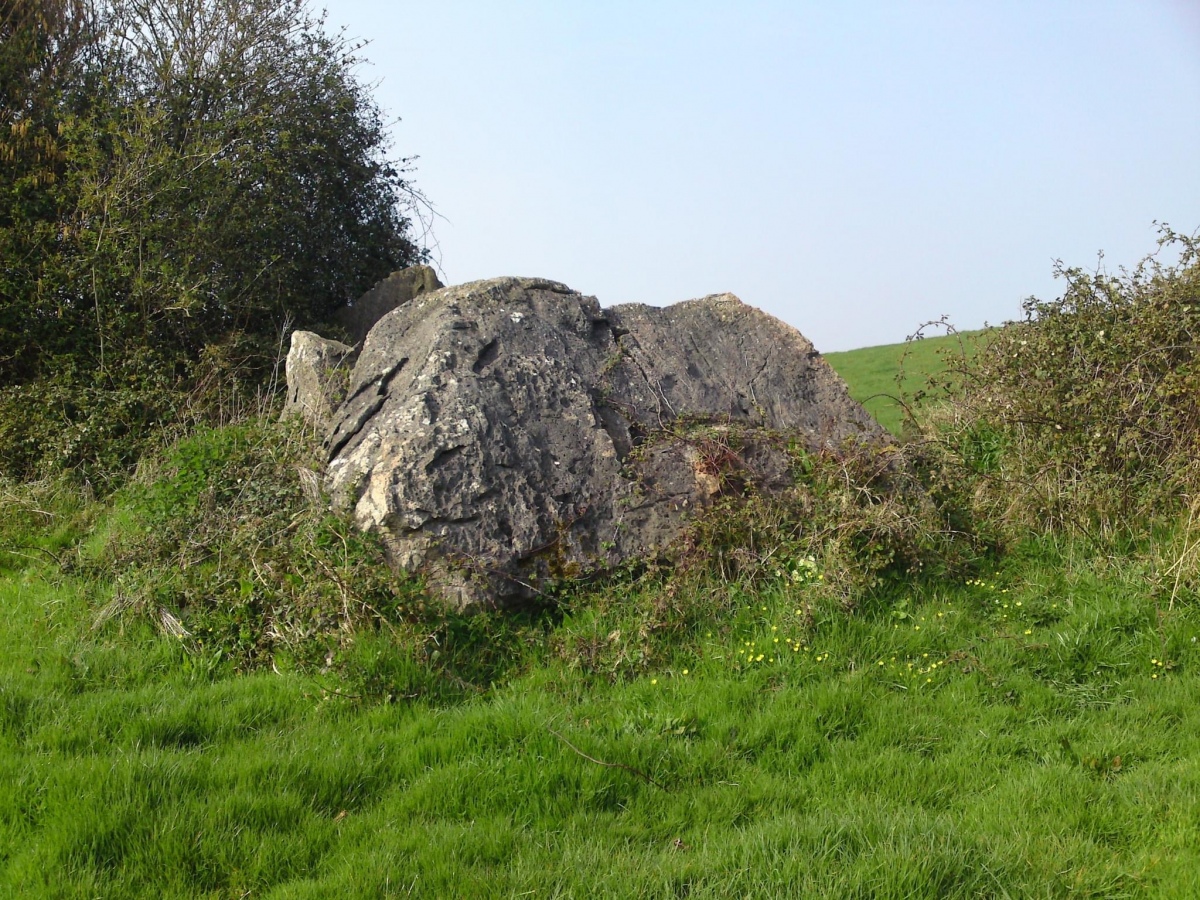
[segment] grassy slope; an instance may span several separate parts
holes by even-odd
[[[148,631],[89,630],[92,611],[106,599],[104,588],[65,580],[37,565],[0,574],[0,895],[42,897],[704,896],[708,897],[1200,896],[1200,647],[1200,621],[1190,600],[1160,610],[1147,587],[1155,566],[1039,545],[978,584],[944,584],[882,608],[801,625],[794,608],[804,588],[782,583],[760,596],[739,596],[736,615],[698,643],[701,652],[629,682],[588,677],[530,646],[523,675],[463,703],[368,704],[327,690],[334,683],[290,674],[235,677]],[[386,670],[387,644],[367,639],[356,650]],[[585,605],[550,635],[566,640],[590,615]],[[638,770],[600,766],[580,754]]]
[[[903,414],[904,394],[910,394],[924,387],[925,375],[942,370],[944,363],[941,353],[968,351],[981,332],[965,332],[960,335],[932,337],[917,341],[825,354],[826,361],[847,381],[854,398],[864,405],[883,425],[895,434],[899,435]],[[899,385],[896,376],[902,372],[906,376]]]

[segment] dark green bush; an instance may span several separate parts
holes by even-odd
[[[103,379],[90,371],[80,371],[70,359],[63,359],[61,367],[44,378],[0,389],[0,451],[6,457],[0,471],[13,478],[52,478],[68,472],[105,493],[115,478],[119,482],[133,467],[141,454],[158,439],[158,431],[170,425],[182,425],[188,420],[187,399],[176,380],[163,370],[136,365],[108,371]]]
[[[406,163],[390,157],[384,116],[357,75],[358,47],[328,30],[304,2],[289,0],[201,0],[197,3],[59,0],[12,0],[0,19],[0,474],[22,480],[67,467],[102,486],[118,483],[132,461],[154,444],[156,430],[180,421],[228,422],[227,397],[268,387],[288,328],[317,326],[390,272],[423,258],[409,231],[421,198],[407,181]]]

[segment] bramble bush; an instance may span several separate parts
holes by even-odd
[[[114,597],[98,618],[98,624],[133,613],[150,617],[196,652],[226,658],[239,669],[279,663],[275,655],[320,654],[360,626],[395,618],[412,585],[391,575],[375,542],[329,513],[317,491],[311,443],[295,425],[258,420],[223,427],[200,429],[157,458],[146,458],[137,477],[114,497],[114,514],[120,517],[97,548],[81,545],[74,561],[78,569],[102,576],[114,584]]]
[[[574,623],[556,636],[556,654],[574,668],[611,677],[630,676],[661,665],[705,634],[725,632],[747,603],[769,598],[797,611],[801,628],[866,607],[889,606],[899,594],[942,577],[959,577],[974,572],[989,550],[975,536],[953,527],[940,507],[931,502],[903,446],[852,441],[813,452],[783,434],[747,433],[729,425],[694,424],[669,432],[670,439],[689,441],[699,451],[700,464],[721,480],[713,505],[698,514],[677,545],[656,563],[632,566],[593,585],[566,585],[559,599],[562,609],[576,613]],[[770,444],[786,453],[788,486],[766,488],[742,458],[748,442]]]
[[[854,441],[812,452],[781,434],[773,439],[788,451],[790,487],[783,491],[764,491],[750,478],[730,478],[735,489],[722,492],[714,508],[698,516],[687,536],[680,562],[681,569],[704,568],[724,581],[755,589],[776,578],[808,581],[807,571],[818,564],[827,590],[849,609],[868,592],[896,578],[906,579],[948,563],[963,547],[951,547],[958,535],[948,532],[937,508],[930,503],[901,446]],[[724,432],[721,440],[737,442],[736,432]]]
[[[912,425],[918,445],[924,437],[924,468],[936,498],[968,515],[978,528],[1016,535],[1048,529],[1092,533],[1145,530],[1147,521],[1173,516],[1194,497],[1200,468],[1200,239],[1162,227],[1158,251],[1130,270],[1088,272],[1059,264],[1055,274],[1066,282],[1064,294],[1053,301],[1026,300],[1023,319],[990,331],[971,352],[950,354],[946,371],[930,386],[945,402],[929,407]],[[1178,257],[1170,263],[1159,259],[1173,251]]]

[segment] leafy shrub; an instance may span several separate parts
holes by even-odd
[[[1196,486],[1200,448],[1200,240],[1163,229],[1159,249],[1178,251],[1178,261],[1166,264],[1153,254],[1130,271],[1092,273],[1059,265],[1055,274],[1067,283],[1063,296],[1051,301],[1027,300],[1024,319],[993,331],[973,355],[959,354],[950,361],[949,378],[938,385],[949,402],[924,414],[923,433],[934,440],[927,452],[927,467],[944,491],[981,522],[991,522],[1010,532],[1048,528],[1100,531],[1132,527],[1144,516],[1172,515]]]
[[[31,382],[0,388],[0,450],[4,458],[0,473],[15,479],[53,478],[60,473],[72,473],[79,482],[93,485],[105,493],[131,471],[142,453],[167,436],[157,433],[170,424],[180,425],[187,420],[186,398],[175,381],[149,366],[123,367],[121,371],[109,370],[102,379],[87,371],[81,371],[68,359],[51,376]]]

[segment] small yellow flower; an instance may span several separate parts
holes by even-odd
[[[689,674],[689,670],[685,668],[685,669],[682,670],[682,675],[686,675],[685,676]]]
[[[1030,635],[1032,634],[1032,630],[1028,629],[1026,629],[1024,633],[1026,635]]]
[[[657,683],[657,679],[655,678],[656,679],[652,679],[651,682],[652,685],[656,685]]]

